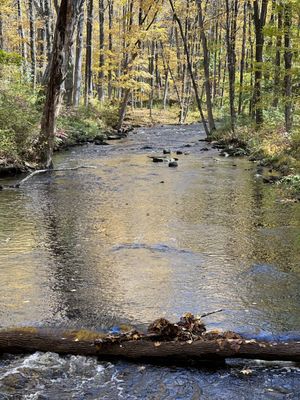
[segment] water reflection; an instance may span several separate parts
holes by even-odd
[[[2,325],[37,323],[93,327],[106,327],[121,321],[136,324],[144,324],[163,314],[175,320],[184,311],[199,312],[222,307],[227,310],[210,318],[211,326],[235,329],[279,331],[300,329],[299,307],[300,301],[298,293],[300,270],[300,208],[298,204],[282,205],[276,201],[276,191],[255,179],[251,164],[244,160],[237,161],[218,159],[216,154],[200,152],[201,144],[191,148],[191,154],[180,158],[178,170],[152,163],[140,149],[143,144],[157,146],[157,136],[162,134],[166,145],[180,148],[185,142],[194,140],[196,132],[191,127],[176,133],[168,128],[152,136],[149,130],[109,150],[91,146],[74,150],[66,155],[58,155],[56,162],[60,165],[94,164],[98,169],[71,171],[36,177],[20,191],[3,191],[0,198],[0,255],[1,299],[0,316]],[[251,269],[255,265],[267,265],[279,272],[278,276]],[[283,280],[280,273],[287,274]]]

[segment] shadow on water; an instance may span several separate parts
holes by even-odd
[[[246,160],[221,159],[216,150],[200,152],[204,144],[199,141],[198,126],[144,129],[119,143],[104,147],[89,145],[56,156],[55,163],[60,166],[95,165],[97,169],[85,169],[37,176],[19,191],[7,190],[0,193],[0,325],[58,325],[105,329],[120,323],[142,326],[162,315],[175,321],[184,311],[197,313],[223,308],[225,312],[208,317],[208,326],[235,330],[259,337],[295,338],[300,330],[299,297],[300,261],[300,204],[282,204],[278,202],[276,188],[264,185],[257,176],[254,166]],[[0,361],[0,398],[25,398],[20,394],[25,391],[31,399],[69,398],[80,399],[182,399],[243,398],[247,399],[298,398],[300,370],[293,364],[271,364],[252,362],[231,362],[227,368],[214,371],[115,363],[101,363],[92,358],[68,357],[38,353],[31,356],[18,357],[4,356]],[[178,169],[168,168],[166,163],[154,164],[147,156],[167,148],[185,151],[188,143],[189,155],[179,155]]]

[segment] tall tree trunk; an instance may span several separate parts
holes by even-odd
[[[253,107],[255,114],[255,121],[258,126],[263,123],[262,91],[262,79],[263,57],[264,36],[263,29],[265,25],[266,20],[268,0],[262,0],[261,6],[261,10],[259,10],[259,0],[254,0],[253,5],[253,15],[255,30],[255,65],[254,84],[253,103]]]
[[[202,107],[202,101],[199,93],[197,84],[195,79],[191,61],[190,56],[189,50],[185,39],[184,32],[181,21],[178,16],[175,10],[174,4],[173,4],[172,0],[169,0],[170,5],[173,13],[173,15],[178,25],[181,37],[183,41],[184,49],[186,57],[187,65],[190,76],[192,83],[196,100],[197,106],[200,114],[201,120],[206,134],[209,138],[211,132],[207,126]]]
[[[238,8],[238,0],[231,0],[231,4],[229,4],[229,0],[226,0],[226,35],[228,67],[229,85],[230,116],[231,118],[231,128],[233,132],[235,128],[235,120],[236,116],[235,105],[235,82],[236,60],[235,46],[236,38],[236,31]]]
[[[251,69],[250,70],[250,87],[253,95],[254,92],[253,78],[254,68],[254,41],[252,33],[252,18],[253,14],[252,3],[248,0],[248,8],[249,12],[248,25],[248,37],[249,47],[250,47],[248,55],[250,59],[250,62],[247,58],[247,70]],[[249,105],[249,116],[250,116],[254,117],[253,106],[253,96],[250,98]]]
[[[286,131],[290,132],[292,128],[292,77],[291,73],[292,63],[291,37],[292,12],[292,6],[288,1],[284,6],[284,58],[285,68],[284,83],[285,105],[285,123]]]
[[[113,49],[113,38],[112,34],[113,22],[114,4],[113,0],[109,0],[109,7],[108,11],[109,15],[109,28],[108,43],[108,47],[110,55],[110,60],[108,74],[108,97],[110,101],[112,97],[112,65],[111,61]]]
[[[274,94],[273,107],[277,107],[278,106],[278,102],[280,90],[280,77],[281,57],[282,35],[282,13],[283,5],[281,1],[278,6],[277,25],[276,52],[275,61],[274,82]]]
[[[243,25],[242,46],[241,56],[240,67],[240,72],[239,93],[238,114],[241,114],[242,110],[243,91],[244,77],[245,62],[246,46],[246,38],[247,18],[247,0],[244,1],[243,18]]]
[[[149,74],[151,75],[150,80],[150,85],[149,104],[149,108],[150,118],[152,118],[153,101],[154,97],[154,68],[155,48],[155,44],[154,40],[153,40],[150,46],[149,68]]]
[[[3,19],[1,11],[0,13],[0,50],[3,50],[4,48],[4,42],[3,38],[4,40],[3,31]]]
[[[37,32],[37,75],[36,79],[39,84],[42,80],[42,79],[46,66],[46,43],[45,20],[45,15],[44,0],[40,0],[39,3],[35,2],[35,6],[37,11],[36,14],[37,19],[43,23],[39,23],[36,30]]]
[[[100,102],[103,102],[104,98],[104,67],[105,63],[104,46],[105,37],[104,32],[104,11],[105,13],[104,4],[104,0],[99,0],[99,48],[100,52],[99,61],[99,72],[98,77],[99,81],[98,86],[98,98]]]
[[[197,3],[199,16],[198,20],[200,29],[200,34],[203,52],[203,62],[205,81],[206,103],[207,109],[208,121],[210,132],[216,129],[213,115],[213,111],[211,95],[211,83],[209,65],[210,62],[209,57],[209,53],[207,44],[207,40],[204,29],[204,24],[202,8],[202,0],[197,0]]]
[[[74,80],[73,101],[73,105],[78,108],[81,94],[82,72],[83,39],[84,17],[84,0],[81,0],[79,7],[78,14],[79,12],[78,19],[77,27],[76,50],[76,55],[74,71]]]
[[[75,62],[74,57],[75,59],[74,49],[74,45],[71,46],[69,50],[67,73],[66,78],[64,83],[65,95],[65,100],[68,107],[72,106],[73,102],[74,90],[74,80],[75,66]]]
[[[76,14],[81,0],[62,0],[59,10],[55,32],[53,46],[53,51],[46,97],[41,123],[41,129],[36,148],[38,161],[41,168],[51,168],[52,164],[52,158],[56,127],[56,121],[58,106],[60,101],[62,84],[66,76],[68,60],[69,50],[73,43],[73,39],[76,23]]]
[[[36,43],[35,22],[35,11],[34,2],[33,0],[29,0],[29,14],[30,34],[30,40],[31,60],[31,80],[33,87],[34,90],[36,86]]]
[[[24,31],[23,24],[22,7],[21,0],[17,0],[17,5],[18,25],[18,33],[20,38],[21,46],[20,44],[21,49],[21,53],[23,60],[23,73],[26,79],[27,73],[27,47],[25,39],[25,35]]]
[[[46,44],[46,50],[48,64],[50,62],[52,49],[53,34],[52,31],[52,19],[53,19],[51,7],[51,0],[44,0],[44,9],[45,15],[44,13],[45,23]]]
[[[88,0],[87,5],[87,9],[86,40],[86,58],[85,81],[85,105],[88,105],[93,92],[92,71],[92,46],[93,24],[93,0]]]

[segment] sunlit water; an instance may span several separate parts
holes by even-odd
[[[55,156],[55,163],[58,167],[85,165],[97,167],[35,176],[19,190],[5,190],[0,193],[0,326],[23,325],[78,327],[105,329],[123,323],[142,327],[162,314],[173,321],[186,311],[197,313],[223,308],[223,312],[207,318],[207,327],[229,329],[260,337],[293,337],[300,328],[300,204],[281,204],[277,188],[264,185],[256,173],[256,165],[243,159],[226,159],[219,157],[217,150],[201,151],[207,144],[201,141],[200,126],[141,129],[127,139],[109,146],[83,146]],[[0,399],[278,399],[300,399],[300,369],[293,363],[264,363],[237,361],[219,370],[158,367],[142,364],[100,362],[93,358],[69,357],[38,353],[30,356],[2,356],[0,360]],[[153,163],[147,155],[160,154],[163,148],[188,151],[189,155],[179,155],[179,168],[169,168],[167,163]]]

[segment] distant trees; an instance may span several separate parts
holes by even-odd
[[[293,115],[299,107],[299,65],[300,7],[297,0],[213,0],[208,2],[201,0],[106,0],[74,1],[77,8],[73,28],[77,38],[68,51],[67,73],[62,75],[62,85],[64,89],[64,100],[69,107],[77,107],[82,103],[87,106],[96,98],[101,104],[110,104],[118,108],[119,117],[118,128],[122,128],[129,103],[133,108],[148,107],[151,114],[155,107],[166,108],[173,105],[178,106],[178,122],[184,123],[190,111],[197,109],[208,135],[215,129],[215,116],[228,115],[231,128],[234,132],[238,116],[250,114],[257,127],[261,126],[268,112],[276,111],[288,132],[293,129]],[[52,56],[55,52],[54,27],[58,19],[60,2],[48,0],[2,0],[0,6],[0,49],[21,54],[23,59],[22,72],[23,80],[30,80],[34,89],[50,81],[50,69]]]

